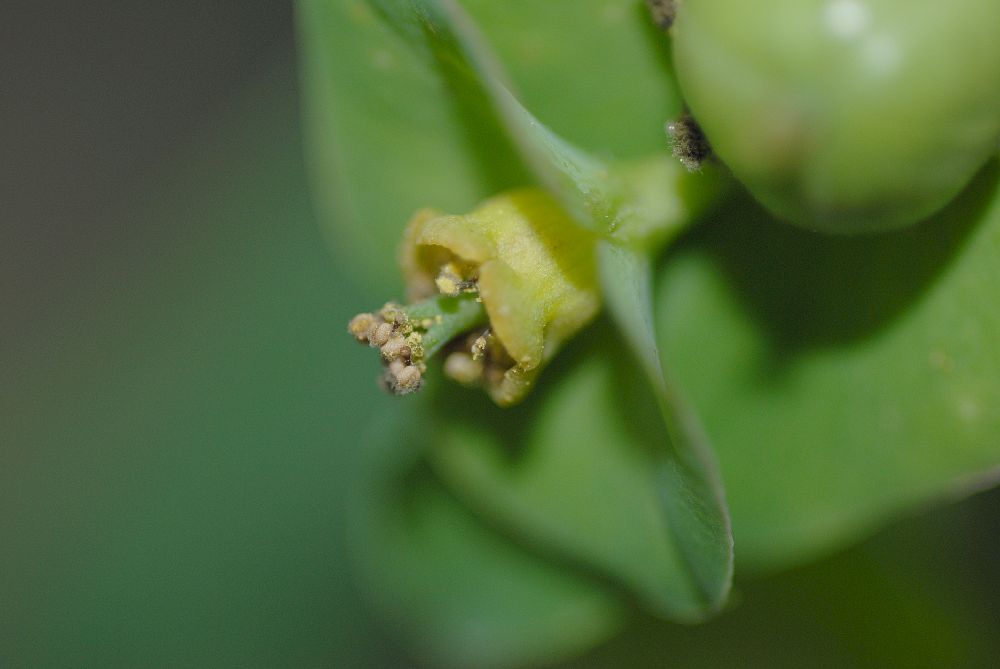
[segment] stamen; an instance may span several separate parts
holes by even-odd
[[[381,322],[373,325],[369,332],[369,341],[371,346],[379,348],[386,344],[392,335],[393,327],[391,323]]]
[[[460,351],[456,351],[448,355],[444,364],[444,374],[459,383],[466,385],[474,385],[481,381],[483,376],[484,368],[483,362],[474,358],[468,353]]]
[[[395,376],[395,393],[401,395],[411,393],[419,389],[422,384],[422,374],[416,366],[410,365],[402,368]]]
[[[379,349],[385,370],[381,378],[382,386],[395,395],[408,394],[422,388],[426,359],[432,356],[449,342],[486,323],[487,315],[475,292],[464,292],[454,296],[442,294],[406,307],[390,303],[377,312],[359,314],[349,322],[348,331],[358,341]]]
[[[421,339],[425,358],[431,357],[447,343],[458,336],[485,323],[487,318],[482,302],[477,301],[475,293],[463,293],[456,296],[439,295],[403,308],[411,323],[423,326],[429,319],[430,325],[426,327]]]
[[[398,358],[411,358],[411,350],[403,336],[398,334],[392,336],[381,348],[381,352],[384,359],[388,361]]]
[[[369,341],[369,331],[372,327],[375,320],[373,315],[369,313],[363,313],[354,317],[350,322],[348,328],[349,332],[359,343],[365,343]]]
[[[471,347],[471,352],[472,360],[478,361],[484,359],[491,335],[489,329],[475,339]]]

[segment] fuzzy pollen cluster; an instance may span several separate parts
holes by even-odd
[[[377,312],[359,314],[350,321],[347,331],[360,343],[366,343],[378,349],[385,369],[380,379],[382,386],[392,394],[403,395],[419,390],[422,385],[424,372],[422,335],[413,326],[405,312],[397,305],[390,303]]]
[[[712,154],[711,147],[700,126],[689,112],[684,111],[678,118],[666,124],[666,131],[670,141],[673,155],[690,171],[700,171],[703,164]]]
[[[676,16],[677,8],[677,0],[646,0],[646,5],[655,24],[662,30],[666,31],[672,26]]]

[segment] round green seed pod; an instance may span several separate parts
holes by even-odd
[[[931,215],[954,197],[989,156],[996,154],[1000,137],[1000,1],[988,0],[679,0],[671,32],[676,71],[684,97],[715,153],[760,202],[779,217],[811,229],[843,233],[879,231],[908,225]]]

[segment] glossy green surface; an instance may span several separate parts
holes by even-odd
[[[686,102],[702,126],[717,155],[767,208],[782,218],[808,228],[838,233],[870,232],[908,225],[927,217],[949,202],[996,149],[1000,134],[1000,4],[992,0],[958,0],[954,2],[891,0],[770,0],[761,3],[738,0],[684,0],[671,33],[677,73]]]
[[[765,567],[797,562],[832,548],[902,512],[995,483],[1000,470],[1000,310],[996,307],[1000,273],[1000,169],[992,161],[955,203],[933,219],[899,232],[854,238],[819,236],[774,222],[754,203],[737,199],[666,260],[660,280],[660,345],[698,408],[719,455],[733,516],[738,564]]]

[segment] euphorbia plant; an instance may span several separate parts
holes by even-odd
[[[671,619],[701,620],[726,605],[734,548],[722,481],[727,485],[740,564],[774,568],[848,540],[888,514],[949,490],[1000,460],[997,375],[1000,320],[983,299],[983,286],[998,278],[996,170],[988,167],[938,219],[892,235],[847,239],[804,233],[775,222],[731,183],[725,164],[767,205],[795,219],[780,203],[805,200],[811,227],[861,229],[852,214],[873,209],[854,195],[765,184],[740,161],[739,138],[762,127],[720,120],[725,91],[712,89],[717,70],[692,68],[699,44],[713,63],[711,40],[678,41],[677,66],[692,112],[721,159],[685,165],[673,158],[663,124],[686,118],[665,50],[669,44],[637,2],[343,2],[303,1],[301,20],[319,194],[328,197],[344,259],[389,298],[403,291],[386,279],[399,257],[412,303],[390,305],[352,321],[351,334],[381,350],[384,385],[401,393],[425,386],[422,398],[386,404],[383,423],[363,445],[372,451],[370,467],[360,474],[355,529],[358,569],[376,599],[428,653],[460,665],[549,659],[585,646],[614,630],[624,593],[647,610]],[[431,354],[439,349],[448,375],[485,388],[499,407],[435,375]],[[996,125],[982,131],[969,165],[996,148]],[[682,34],[698,7],[714,8],[691,0],[680,5],[672,30]],[[789,182],[810,183],[811,161],[785,162]],[[975,99],[996,100],[996,79],[974,77],[969,86],[994,86]],[[602,303],[618,328],[590,325]],[[810,140],[795,151],[824,151]]]

